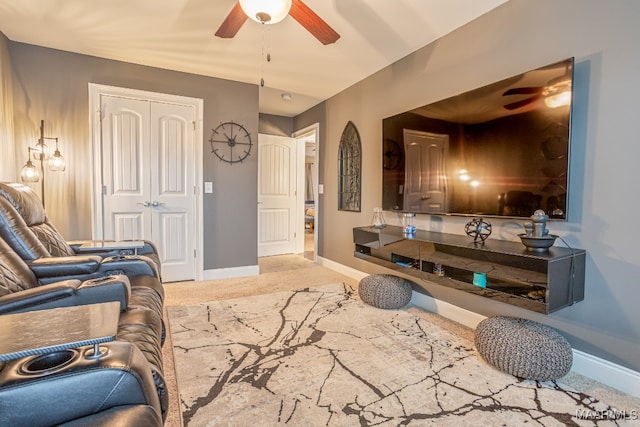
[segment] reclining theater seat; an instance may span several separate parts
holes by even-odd
[[[29,367],[40,358],[26,357],[0,363],[0,426],[13,426],[45,427],[54,425],[67,427],[78,426],[132,426],[161,427],[163,423],[160,404],[148,364],[134,344],[118,341],[100,344],[107,352],[100,358],[85,357],[86,352],[94,350],[92,346],[80,347],[64,352],[63,357],[76,356],[68,362],[49,370],[43,369],[35,372]],[[47,354],[43,360],[48,360]]]
[[[154,305],[161,316],[164,292],[155,264],[145,256],[107,256],[103,258],[99,255],[77,255],[48,220],[38,196],[28,187],[18,184],[0,183],[0,237],[24,260],[35,273],[41,283],[76,278],[82,280],[118,274],[126,274],[130,279],[133,297],[132,303],[147,306]],[[37,236],[46,236],[46,246]],[[38,224],[29,226],[25,218],[32,224]]]
[[[168,406],[168,398],[162,372],[162,340],[164,332],[162,317],[162,302],[159,309],[155,303],[145,307],[144,300],[136,302],[129,280],[125,275],[97,278],[82,282],[80,279],[68,280],[47,284],[40,284],[35,274],[28,266],[7,244],[4,240],[0,238],[0,315],[76,305],[113,301],[120,301],[121,310],[116,340],[130,342],[140,350],[148,362],[160,401],[163,417]]]
[[[133,255],[133,250],[128,248],[114,249],[98,249],[82,250],[80,242],[69,244],[62,236],[50,221],[39,198],[31,188],[23,184],[0,182],[0,211],[5,217],[0,224],[0,228],[8,228],[2,232],[5,239],[24,260],[31,260],[43,257],[55,257],[91,254],[103,257],[110,257],[126,255]],[[161,264],[156,248],[152,242],[145,241],[143,247],[135,250],[136,255],[141,255],[153,263],[157,271],[156,276],[160,277]],[[16,214],[23,220],[21,221],[16,218]]]

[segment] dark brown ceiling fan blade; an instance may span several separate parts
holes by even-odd
[[[299,23],[323,44],[326,45],[336,42],[341,36],[334,30],[321,18],[300,0],[292,0],[292,3],[289,15]]]
[[[539,94],[532,97],[523,100],[508,104],[507,104],[503,107],[508,110],[513,110],[524,107],[525,106],[529,104],[534,102],[539,99],[542,98],[542,94]]]
[[[503,96],[515,95],[532,94],[537,94],[543,91],[545,89],[542,87],[521,87],[519,88],[513,88],[508,90],[503,93]]]
[[[247,16],[242,9],[239,3],[237,3],[227,16],[216,32],[215,35],[222,38],[230,38],[234,37],[239,30],[247,19]]]

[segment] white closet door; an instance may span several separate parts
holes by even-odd
[[[103,219],[104,239],[129,240],[151,239],[151,212],[146,206],[151,197],[151,181],[147,166],[151,151],[150,144],[150,126],[149,105],[147,101],[109,96],[103,96],[102,142],[104,215]]]
[[[193,106],[181,105],[106,95],[102,95],[101,103],[103,119],[101,125],[103,166],[104,201],[103,229],[105,239],[126,240],[151,240],[157,245],[162,267],[162,277],[164,281],[191,280],[195,278],[195,179],[194,175],[195,111]]]
[[[194,108],[190,106],[156,103],[151,103],[151,139],[154,148],[151,153],[150,171],[152,184],[151,191],[152,237],[158,246],[163,269],[163,280],[168,281],[186,280],[195,270],[195,252],[194,186],[193,166],[196,160],[193,151],[195,113]]]

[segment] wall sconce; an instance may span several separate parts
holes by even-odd
[[[58,143],[58,138],[48,137],[44,137],[44,120],[41,120],[40,129],[40,137],[37,143],[34,147],[28,147],[28,159],[21,171],[20,176],[22,182],[29,182],[34,183],[42,180],[41,189],[41,199],[44,207],[45,200],[44,195],[45,180],[44,163],[46,160],[50,171],[63,171],[67,168],[65,161],[59,150]],[[48,148],[44,141],[47,140],[55,140],[56,146],[53,156],[49,156]],[[40,162],[40,170],[33,164],[32,159]]]

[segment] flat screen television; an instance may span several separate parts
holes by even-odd
[[[383,119],[383,210],[431,214],[521,218],[531,216],[536,209],[543,209],[551,219],[567,220],[567,214],[571,111],[574,59],[570,58],[486,86]]]

